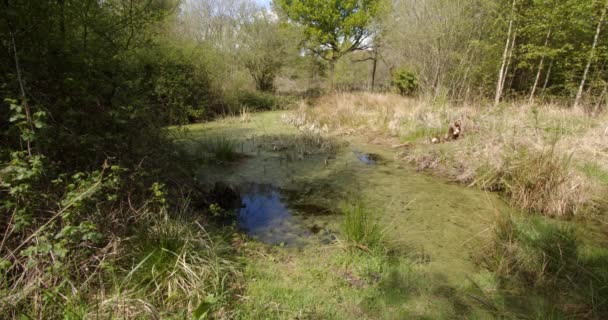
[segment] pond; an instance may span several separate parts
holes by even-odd
[[[240,188],[242,205],[237,214],[237,225],[239,229],[259,241],[271,244],[294,246],[300,246],[316,240],[327,243],[336,238],[333,233],[316,220],[314,214],[307,214],[304,210],[289,207],[287,199],[278,188],[268,184],[261,184],[251,183]]]
[[[199,180],[212,184],[219,181],[236,186],[241,186],[239,191],[242,208],[238,209],[238,225],[241,230],[261,242],[279,245],[296,246],[332,243],[334,237],[340,239],[342,215],[338,213],[341,203],[359,203],[373,211],[374,218],[382,225],[385,235],[392,245],[406,248],[406,252],[422,252],[427,269],[461,282],[464,276],[478,269],[471,257],[470,250],[491,225],[497,212],[510,210],[498,196],[419,173],[405,163],[391,160],[396,150],[367,142],[354,136],[340,137],[346,144],[329,152],[316,152],[317,146],[327,146],[328,140],[322,137],[301,139],[303,133],[281,122],[281,113],[270,112],[256,115],[249,123],[222,121],[190,127],[194,136],[200,135],[209,138],[214,136],[229,137],[237,141],[238,151],[248,156],[232,163],[209,164],[200,169]],[[268,141],[281,141],[281,149],[277,147]]]

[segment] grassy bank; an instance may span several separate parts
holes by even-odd
[[[597,216],[608,208],[607,202],[608,144],[608,118],[606,114],[590,115],[578,109],[564,108],[557,105],[539,105],[505,104],[495,107],[483,104],[459,106],[452,106],[445,102],[404,98],[396,95],[361,93],[357,94],[337,94],[323,97],[309,104],[301,103],[298,111],[284,119],[302,130],[315,131],[329,131],[343,135],[355,133],[366,135],[371,142],[397,146],[397,157],[416,165],[418,169],[448,177],[456,181],[488,190],[501,191],[512,204],[523,209],[552,216],[593,215]],[[431,137],[446,135],[450,123],[458,120],[462,122],[463,136],[455,141],[432,144]]]
[[[511,304],[523,306],[527,313],[539,318],[549,318],[553,319],[568,318],[603,319],[608,313],[608,274],[605,267],[608,262],[608,251],[604,246],[591,245],[583,240],[582,235],[585,231],[575,225],[536,217],[516,217],[504,214],[499,215],[478,257],[481,265],[495,273],[499,290],[506,292]]]
[[[17,242],[10,237],[18,235],[19,221],[10,224],[0,246],[3,254],[0,258],[0,319],[179,319],[208,317],[227,314],[235,294],[239,293],[240,273],[229,239],[231,229],[208,233],[204,226],[209,226],[208,219],[190,205],[190,197],[169,196],[161,185],[156,184],[143,206],[133,207],[130,202],[111,210],[97,202],[98,208],[112,218],[112,224],[97,223],[99,213],[89,215],[87,221],[74,225],[49,223],[40,227],[28,238]],[[94,190],[87,193],[74,193],[82,201],[91,200]],[[78,202],[78,207],[69,213],[73,216],[80,213],[74,210],[83,208],[83,204]],[[113,228],[116,232],[108,233],[107,228]]]

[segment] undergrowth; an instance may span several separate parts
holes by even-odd
[[[503,192],[513,205],[533,213],[536,212],[548,215],[565,216],[579,212],[589,200],[585,198],[587,194],[579,176],[572,169],[572,161],[571,156],[557,154],[553,145],[545,150],[538,151],[524,146],[517,146],[505,150],[501,165],[496,168],[483,168],[478,174],[479,178],[474,182],[485,189]]]
[[[512,298],[520,304],[532,309],[539,307],[531,301],[527,302],[516,296],[516,292],[534,293],[542,304],[548,308],[546,315],[551,314],[560,314],[565,318],[574,317],[578,318],[603,319],[608,315],[608,273],[605,267],[608,263],[608,252],[605,248],[582,241],[577,230],[572,225],[550,221],[539,217],[517,218],[507,215],[498,215],[489,243],[483,251],[481,259],[483,265],[495,273],[501,280],[501,290],[514,293]]]
[[[477,185],[487,190],[502,191],[511,204],[528,211],[547,215],[564,217],[569,216],[602,215],[608,208],[602,199],[607,195],[603,172],[608,171],[606,118],[606,113],[591,116],[583,110],[562,108],[558,105],[534,106],[504,103],[494,108],[489,108],[485,105],[467,105],[453,106],[448,102],[422,98],[412,99],[389,94],[358,93],[328,95],[316,99],[312,106],[302,103],[297,111],[285,120],[300,129],[314,132],[321,130],[348,136],[355,132],[365,135],[374,140],[400,147],[397,151],[396,157],[414,164],[420,170],[427,170],[471,186]],[[431,137],[441,137],[447,133],[448,126],[458,119],[462,124],[462,135],[457,141],[431,143]]]

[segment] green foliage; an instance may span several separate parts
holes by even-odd
[[[347,53],[358,50],[364,50],[370,46],[369,42],[375,31],[371,26],[380,9],[380,0],[344,0],[340,1],[332,0],[277,0],[276,4],[288,19],[303,27],[303,31],[307,41],[307,46],[315,55],[330,62],[332,90],[333,88],[333,70],[335,62]]]
[[[416,75],[412,72],[406,69],[401,69],[394,73],[391,85],[397,89],[401,95],[408,96],[413,94],[418,88],[418,81]]]

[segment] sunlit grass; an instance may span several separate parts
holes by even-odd
[[[368,249],[374,249],[381,246],[383,238],[383,232],[372,213],[360,203],[352,204],[343,203],[340,210],[344,213],[343,231],[345,239],[355,245]]]

